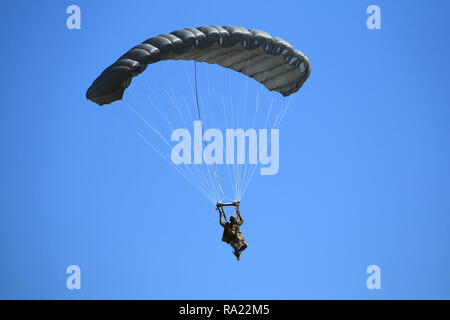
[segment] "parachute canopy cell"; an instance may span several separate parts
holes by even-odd
[[[124,91],[130,84],[133,77],[143,72],[148,65],[164,60],[192,60],[214,64],[234,70],[254,79],[264,85],[268,90],[275,91],[287,96],[298,91],[309,76],[311,71],[309,61],[303,53],[292,48],[291,44],[280,38],[271,36],[266,32],[235,26],[204,26],[196,28],[187,28],[151,38],[132,48],[106,69],[100,75],[87,90],[86,97],[99,105],[109,104],[122,98]]]

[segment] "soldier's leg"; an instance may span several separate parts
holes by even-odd
[[[237,257],[241,256],[240,255],[239,248],[236,243],[232,241],[231,243],[230,241],[230,245],[233,247],[234,251],[234,255]]]
[[[248,244],[244,241],[242,246],[240,247],[239,251],[241,252],[245,250],[248,246]]]

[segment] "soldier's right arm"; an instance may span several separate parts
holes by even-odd
[[[225,227],[225,224],[222,219],[222,211],[220,211],[224,209],[223,208],[219,208],[220,221],[220,225],[223,227]]]

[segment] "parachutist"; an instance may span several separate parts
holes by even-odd
[[[240,226],[244,223],[244,219],[242,217],[240,213],[239,206],[240,205],[239,201],[235,201],[231,203],[217,203],[217,209],[219,210],[220,218],[220,224],[224,229],[222,240],[232,246],[234,250],[234,254],[239,261],[242,253],[248,246],[243,235],[240,230]],[[224,206],[235,206],[236,210],[237,217],[234,215],[230,217],[230,222],[224,221],[222,219],[222,214],[225,218]]]

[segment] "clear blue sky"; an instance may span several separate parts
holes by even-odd
[[[111,299],[343,299],[450,298],[450,234],[450,139],[448,1],[185,1],[128,1],[19,1],[3,3],[0,22],[2,74],[0,186],[0,298]],[[241,227],[250,246],[238,263],[221,239],[221,230],[214,207],[138,138],[135,132],[109,113],[84,98],[86,90],[101,71],[131,47],[152,36],[182,28],[213,24],[242,26],[263,30],[285,39],[308,56],[312,66],[311,77],[295,97],[281,126],[280,172],[272,177],[255,176],[241,204],[246,223]],[[73,263],[82,267],[82,290],[65,289],[66,268]],[[66,7],[71,4],[79,4],[82,14],[81,30],[66,29]],[[382,30],[366,29],[366,7],[371,4],[380,5]],[[365,269],[372,264],[381,266],[381,290],[367,290]],[[178,90],[188,90],[185,83],[177,82]],[[107,108],[126,108],[123,101]],[[162,92],[152,93],[162,100]]]

